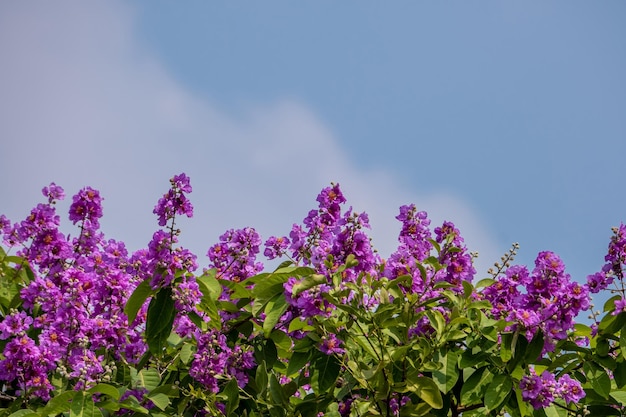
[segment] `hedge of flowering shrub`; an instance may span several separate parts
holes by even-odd
[[[622,273],[626,257],[626,225],[615,229],[602,270],[588,277],[584,284],[571,279],[559,257],[551,252],[539,252],[534,266],[513,265],[516,245],[484,276],[476,276],[472,258],[458,229],[450,221],[432,229],[427,214],[412,205],[400,207],[398,219],[401,224],[397,250],[384,260],[370,244],[368,216],[345,207],[346,199],[337,183],[323,189],[317,198],[318,205],[286,236],[271,236],[264,242],[253,228],[226,231],[208,250],[206,267],[201,268],[197,256],[180,245],[176,217],[193,215],[190,179],[184,173],[171,178],[171,186],[154,208],[159,226],[146,248],[129,254],[123,242],[105,238],[98,225],[103,214],[100,193],[87,186],[73,197],[68,219],[79,229],[73,239],[62,234],[54,203],[66,197],[62,188],[54,184],[42,189],[45,199],[23,221],[15,223],[0,215],[2,242],[0,249],[0,415],[13,417],[66,415],[87,417],[116,415],[187,416],[491,416],[626,415],[626,298]],[[593,325],[576,324],[576,316],[590,309],[590,295],[602,291],[615,291],[602,312],[592,312]],[[275,270],[266,271],[260,257],[284,260]]]

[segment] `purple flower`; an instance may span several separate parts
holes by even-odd
[[[523,400],[528,402],[536,409],[548,407],[554,401],[557,385],[554,375],[549,372],[544,371],[540,377],[533,372],[530,376],[524,376],[520,382],[520,388],[522,391],[522,396]]]
[[[271,236],[265,243],[265,247],[264,254],[267,258],[271,260],[281,256],[285,254],[286,250],[289,246],[290,242],[287,237],[277,237]]]
[[[175,300],[176,306],[179,311],[186,312],[196,311],[196,307],[200,302],[202,295],[200,291],[199,286],[194,277],[190,276],[191,277],[185,277],[182,282],[175,286],[172,293],[172,298]]]
[[[171,187],[158,202],[153,211],[158,217],[160,226],[165,226],[169,220],[173,220],[177,214],[184,215],[190,218],[193,216],[193,207],[186,195],[192,191],[189,178],[183,173],[173,177],[170,181]]]
[[[626,298],[622,298],[620,299],[615,301],[615,307],[611,314],[613,315],[617,315],[622,312],[626,312]]]
[[[7,315],[1,323],[0,321],[0,339],[4,340],[12,336],[18,336],[25,335],[25,332],[30,328],[33,323],[33,318],[28,315],[23,311],[14,311]]]
[[[102,209],[101,205],[102,199],[98,191],[93,189],[90,187],[85,187],[76,194],[73,198],[73,202],[70,207],[69,214],[69,219],[75,224],[80,221],[90,220],[96,230],[99,226],[98,219],[102,217]]]
[[[256,261],[256,257],[259,252],[259,248],[262,240],[254,228],[244,228],[242,229],[232,229],[225,232],[220,238],[220,242],[209,248],[207,255],[211,259],[210,267],[216,268],[218,277],[224,279],[236,282],[239,282],[259,273],[263,268],[263,264]],[[228,298],[228,294],[225,292],[222,298]]]
[[[550,351],[554,348],[556,341],[561,340],[567,337],[567,332],[574,327],[574,319],[580,312],[588,309],[590,305],[589,294],[587,287],[571,281],[569,274],[565,273],[564,265],[558,256],[551,252],[540,252],[535,262],[536,266],[530,275],[525,267],[519,266],[512,266],[507,269],[505,276],[499,276],[495,283],[485,289],[483,295],[492,305],[491,313],[497,318],[505,318],[513,324],[507,330],[512,330],[519,327],[524,331],[526,338],[530,341],[538,330],[542,330],[545,336],[544,352]]]
[[[53,204],[55,201],[59,201],[65,199],[65,195],[64,191],[62,187],[58,186],[53,182],[48,186],[43,188],[42,191],[43,195],[48,198],[49,204]]]
[[[227,344],[226,336],[214,329],[200,335],[197,340],[198,348],[188,374],[197,381],[203,384],[210,392],[217,393],[219,390],[220,380],[235,378],[242,389],[248,381],[246,371],[253,368],[255,365],[252,352],[239,346],[232,348]]]
[[[613,281],[613,277],[603,272],[598,272],[587,276],[587,287],[591,293],[598,293],[603,290],[607,288]]]
[[[569,402],[578,403],[586,395],[579,381],[572,379],[567,373],[558,379],[558,384],[557,393],[564,401]]]
[[[341,355],[345,353],[345,350],[341,346],[343,342],[339,339],[334,334],[330,334],[323,337],[320,343],[320,351],[328,355],[336,354]]]

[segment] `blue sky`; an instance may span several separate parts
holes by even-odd
[[[86,184],[100,189],[105,198],[104,232],[137,248],[146,244],[157,224],[150,211],[172,175],[183,171],[191,175],[196,216],[183,224],[182,244],[203,255],[224,229],[252,225],[264,235],[285,234],[313,208],[317,192],[331,181],[339,182],[355,210],[371,213],[374,243],[385,256],[392,250],[399,227],[394,217],[400,204],[413,203],[429,212],[435,223],[448,219],[458,224],[471,250],[478,250],[480,276],[515,240],[521,244],[518,262],[531,264],[538,250],[553,250],[565,260],[568,272],[581,281],[601,266],[612,227],[626,220],[623,165],[626,143],[626,3],[619,1],[476,2],[362,1],[177,2],[149,1],[38,2],[0,2],[0,138],[1,212],[18,221],[39,199],[39,189],[54,180],[71,194]]]

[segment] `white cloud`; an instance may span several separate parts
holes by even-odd
[[[386,171],[360,167],[347,155],[330,129],[304,104],[292,100],[254,105],[237,118],[221,110],[219,105],[182,87],[134,36],[133,13],[124,3],[97,2],[7,3],[0,4],[0,92],[0,135],[3,149],[0,158],[2,204],[0,210],[16,220],[38,200],[38,190],[52,180],[64,186],[70,195],[85,184],[99,188],[105,198],[104,230],[109,236],[125,240],[134,249],[147,242],[157,223],[150,210],[167,187],[170,176],[183,171],[192,177],[195,219],[183,223],[183,244],[202,255],[226,228],[254,225],[266,238],[270,234],[287,234],[293,222],[300,221],[314,205],[317,192],[331,181],[339,182],[354,209],[370,213],[374,242],[384,255],[393,249],[400,224],[394,219],[400,205],[412,202],[429,211],[437,222],[452,220],[460,227],[470,247],[482,252],[479,268],[484,270],[502,248],[497,248],[482,221],[464,201],[450,194],[420,195],[402,186]]]

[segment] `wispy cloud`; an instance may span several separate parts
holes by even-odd
[[[183,171],[192,177],[195,218],[183,223],[182,243],[202,255],[226,228],[252,225],[264,235],[287,234],[293,222],[299,222],[314,205],[317,192],[332,181],[339,182],[354,209],[370,213],[374,243],[385,256],[394,248],[400,224],[394,219],[400,205],[413,202],[430,213],[436,223],[446,219],[458,224],[470,248],[481,252],[478,268],[483,270],[502,252],[477,214],[461,199],[450,194],[424,195],[407,188],[385,170],[360,166],[342,147],[339,140],[305,103],[290,100],[252,105],[232,116],[208,97],[199,96],[174,80],[167,70],[136,37],[132,10],[124,3],[108,2],[3,3],[0,7],[0,92],[0,134],[3,150],[0,156],[2,212],[16,219],[39,200],[38,190],[52,180],[64,186],[69,194],[88,184],[100,189],[105,198],[104,232],[137,248],[147,243],[157,223],[150,210],[166,188],[169,176]]]

